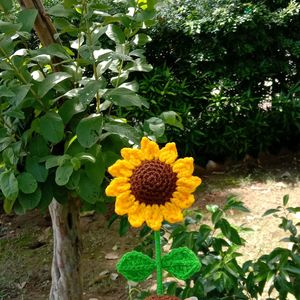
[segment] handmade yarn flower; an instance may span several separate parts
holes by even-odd
[[[162,149],[154,142],[143,136],[140,149],[124,148],[120,151],[123,159],[117,161],[112,166],[108,168],[108,171],[114,178],[106,188],[106,195],[116,197],[115,212],[119,215],[123,215],[127,214],[129,222],[133,227],[140,227],[145,221],[149,227],[155,231],[160,230],[163,219],[173,224],[183,220],[182,210],[191,206],[195,200],[192,194],[201,183],[201,178],[192,175],[194,170],[193,158],[189,157],[177,159],[178,155],[175,143],[167,143]]]

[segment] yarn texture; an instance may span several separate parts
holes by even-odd
[[[172,250],[169,254],[165,255],[162,259],[162,268],[166,270],[174,276],[179,279],[185,280],[192,276],[192,275],[200,270],[201,264],[198,258],[194,252],[189,249],[185,247],[181,247]]]
[[[192,194],[201,183],[201,179],[197,176],[193,176],[194,167],[193,158],[189,157],[177,159],[178,155],[175,143],[167,143],[161,150],[155,142],[143,137],[141,141],[141,145],[140,149],[123,148],[121,152],[122,159],[116,161],[113,165],[108,168],[108,171],[114,178],[107,187],[105,191],[108,196],[116,197],[115,208],[115,212],[119,215],[128,215],[128,220],[132,227],[139,227],[146,223],[152,230],[156,231],[160,229],[163,221],[165,220],[170,223],[176,223],[183,220],[182,209],[188,208],[194,203],[195,199]]]
[[[156,262],[146,255],[140,252],[135,251],[131,251],[123,255],[117,265],[117,271],[122,274],[125,278],[132,281],[139,282],[144,281],[152,273],[156,266]]]

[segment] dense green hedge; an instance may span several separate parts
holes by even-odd
[[[152,42],[147,45],[147,57],[155,69],[151,75],[147,74],[140,84],[142,93],[152,100],[151,111],[155,114],[165,110],[177,110],[183,119],[184,131],[176,130],[169,131],[168,139],[174,139],[181,143],[183,152],[193,154],[201,153],[207,157],[221,158],[231,156],[242,156],[246,153],[256,154],[260,151],[271,149],[276,145],[295,146],[300,136],[300,75],[297,67],[300,63],[300,42],[299,38],[300,24],[300,1],[276,1],[184,0],[170,0],[165,2],[158,8],[158,23],[151,31]]]

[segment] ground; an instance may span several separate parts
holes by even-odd
[[[229,162],[224,165],[214,167],[209,172],[201,168],[197,168],[203,180],[201,187],[197,192],[197,200],[193,207],[205,210],[205,205],[214,203],[222,205],[228,196],[234,194],[250,209],[250,213],[233,212],[228,215],[230,221],[237,225],[243,224],[255,230],[244,235],[247,242],[246,246],[241,250],[245,259],[254,259],[280,245],[289,246],[280,241],[282,233],[278,226],[278,220],[271,216],[262,217],[263,212],[270,208],[275,208],[282,203],[283,196],[289,194],[291,206],[300,206],[300,153],[292,153],[288,152],[275,156],[267,155],[261,156],[259,160],[248,158],[239,163]],[[24,216],[0,215],[0,299],[28,299],[40,300],[47,299],[50,284],[51,254],[52,248],[51,229],[48,217],[35,211]],[[112,300],[123,300],[128,299],[128,289],[125,280],[115,272],[115,265],[121,254],[136,247],[139,242],[137,230],[129,229],[129,233],[123,237],[119,237],[117,221],[108,229],[106,216],[90,214],[81,217],[81,225],[84,249],[83,254],[83,266],[85,299]]]

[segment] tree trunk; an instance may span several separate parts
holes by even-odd
[[[75,199],[70,198],[65,205],[61,205],[54,199],[50,205],[49,209],[52,221],[54,243],[52,269],[51,271],[52,277],[52,283],[49,300],[82,300],[82,283],[80,259],[81,251],[81,245],[79,223],[79,202]],[[25,9],[30,9],[34,8],[38,11],[38,15],[35,21],[34,29],[42,45],[46,47],[54,43],[60,43],[55,37],[56,30],[51,20],[45,11],[43,4],[41,0],[19,0],[21,7]],[[60,66],[53,66],[53,71],[60,71]],[[58,62],[56,57],[52,59],[54,63]]]
[[[35,19],[34,29],[38,36],[43,46],[47,46],[54,43],[57,43],[57,40],[55,38],[56,30],[51,20],[47,14],[46,13],[43,4],[40,0],[18,0],[22,8],[31,9],[35,9],[39,12],[38,13],[36,20]]]
[[[53,257],[51,275],[52,273],[52,284],[49,299],[52,300],[82,300],[82,282],[80,258],[82,249],[80,236],[79,221],[79,202],[75,199],[70,198],[66,204],[62,205],[54,199],[50,205],[49,209],[52,221],[53,235]]]

